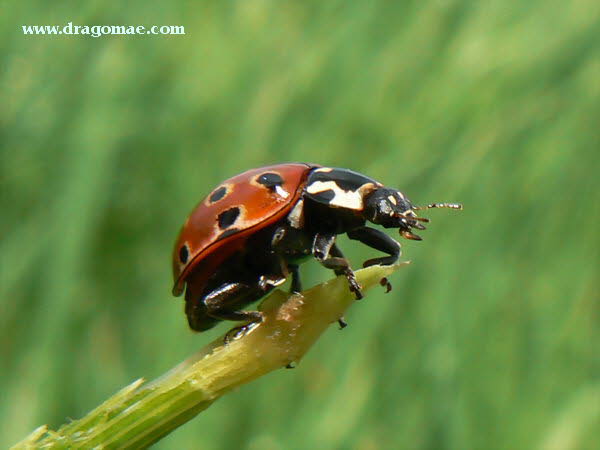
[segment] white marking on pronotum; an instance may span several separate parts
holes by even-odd
[[[363,199],[360,191],[345,191],[340,188],[335,181],[315,181],[307,187],[307,192],[310,194],[316,194],[330,190],[334,192],[334,196],[329,203],[331,205],[350,209],[359,210],[363,209]]]
[[[279,185],[276,185],[275,188],[276,193],[282,197],[285,198],[289,197],[290,194],[284,189]]]
[[[391,195],[388,198],[392,204],[397,205],[397,201],[395,197]]]
[[[323,167],[315,170],[315,172],[321,172],[328,173],[332,171],[333,169],[334,168],[327,167]]]
[[[288,216],[288,220],[291,226],[299,230],[303,225],[304,221],[303,208],[303,201],[301,198],[296,204],[291,211]]]

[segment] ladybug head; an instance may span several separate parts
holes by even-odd
[[[405,238],[415,240],[421,240],[421,237],[411,232],[414,229],[425,230],[426,228],[421,222],[429,222],[427,218],[418,217],[415,210],[434,208],[443,208],[462,209],[462,205],[458,204],[439,203],[435,203],[422,207],[416,206],[400,191],[393,189],[382,187],[371,192],[364,200],[364,213],[366,219],[375,224],[381,225],[386,228],[398,228],[401,235]]]

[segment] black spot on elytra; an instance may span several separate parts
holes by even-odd
[[[222,199],[227,193],[227,188],[224,186],[222,186],[217,189],[210,195],[209,200],[210,203],[214,203]]]
[[[218,240],[225,238],[238,232],[239,230],[236,228],[230,228],[222,233],[217,237],[217,241]]]
[[[179,253],[179,258],[181,262],[181,263],[185,264],[188,260],[189,256],[189,251],[187,245],[184,245],[180,248]]]
[[[275,190],[276,187],[282,185],[284,181],[279,174],[267,172],[268,173],[264,173],[257,177],[256,181],[271,190]]]
[[[226,229],[233,225],[237,219],[240,213],[240,209],[237,207],[233,207],[219,214],[218,219],[218,224],[221,229]]]
[[[348,169],[332,169],[330,172],[313,171],[309,178],[308,183],[311,184],[318,181],[324,182],[333,181],[344,191],[357,191],[362,186],[369,183],[377,183],[376,181],[366,176]]]
[[[322,203],[330,203],[333,198],[335,197],[335,193],[333,190],[329,189],[324,191],[309,195],[315,200]]]

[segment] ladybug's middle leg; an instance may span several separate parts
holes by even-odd
[[[313,243],[312,252],[315,258],[325,267],[329,269],[334,270],[336,274],[344,274],[348,281],[350,289],[355,295],[357,299],[363,298],[360,285],[357,281],[353,271],[350,267],[348,260],[342,256],[335,256],[342,254],[335,245],[336,234],[326,234],[316,233]]]
[[[298,264],[288,264],[287,266],[292,278],[290,291],[292,294],[296,293],[300,293],[302,290],[302,285],[299,272],[299,268]]]

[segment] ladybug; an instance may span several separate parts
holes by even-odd
[[[312,256],[325,267],[346,278],[350,289],[358,299],[362,298],[362,292],[348,261],[335,243],[337,235],[344,234],[388,255],[364,261],[363,266],[395,264],[401,253],[401,244],[380,230],[365,225],[369,222],[388,228],[398,228],[401,236],[408,239],[421,240],[412,230],[426,228],[421,224],[429,220],[417,216],[416,210],[430,208],[463,208],[458,204],[433,204],[423,207],[414,206],[402,192],[386,187],[376,180],[351,170],[301,163],[287,163],[249,170],[220,183],[192,212],[183,226],[175,244],[173,255],[174,295],[179,296],[185,291],[185,310],[190,328],[196,331],[205,331],[224,320],[247,322],[243,330],[263,320],[262,312],[242,310],[291,277],[291,292],[301,292],[298,265]]]

